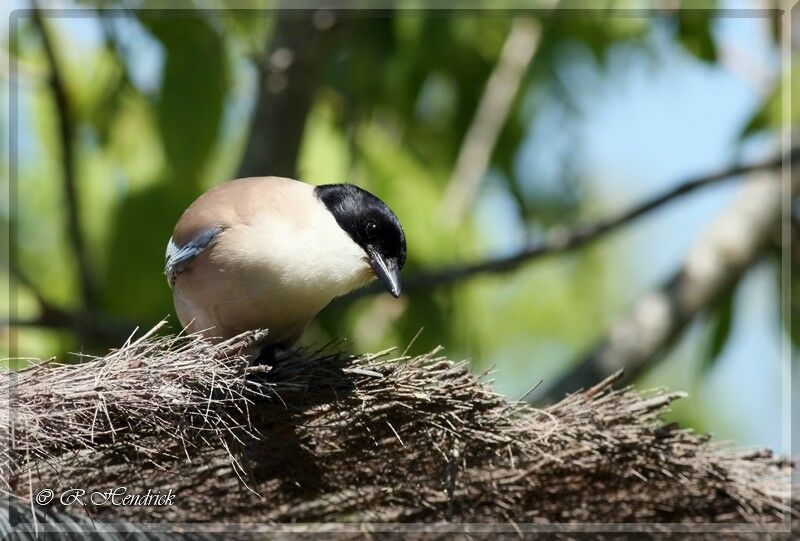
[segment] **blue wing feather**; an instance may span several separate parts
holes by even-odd
[[[181,246],[176,245],[171,237],[167,246],[165,270],[170,286],[174,284],[175,278],[205,249],[210,246],[213,241],[222,230],[221,225],[202,231],[196,235],[185,244]]]

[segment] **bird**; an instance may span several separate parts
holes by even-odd
[[[406,238],[398,218],[386,204],[370,192],[350,183],[314,185],[288,178],[269,176],[237,179],[216,185],[189,205],[178,220],[167,245],[165,271],[179,321],[186,330],[214,340],[225,340],[250,330],[267,329],[267,335],[257,345],[267,363],[274,362],[276,351],[287,351],[296,344],[310,322],[334,299],[366,285],[377,278],[393,297],[399,297],[401,290],[400,272],[406,261]]]

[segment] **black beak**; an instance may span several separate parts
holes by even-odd
[[[397,299],[401,293],[400,270],[394,260],[384,258],[379,254],[373,250],[369,250],[369,263],[375,274],[391,294]]]

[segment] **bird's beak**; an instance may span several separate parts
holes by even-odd
[[[386,260],[379,254],[373,250],[368,250],[369,259],[369,263],[374,273],[392,295],[397,299],[401,293],[400,270],[392,259]]]

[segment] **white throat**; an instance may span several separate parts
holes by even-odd
[[[251,269],[253,277],[275,293],[279,291],[300,306],[286,306],[287,311],[307,311],[314,314],[335,298],[367,284],[374,278],[365,251],[344,232],[324,204],[314,197],[311,208],[303,208],[291,220],[277,219],[273,213],[265,212],[258,215],[253,222],[242,227],[233,227],[221,234],[226,245],[226,262],[241,265]]]

